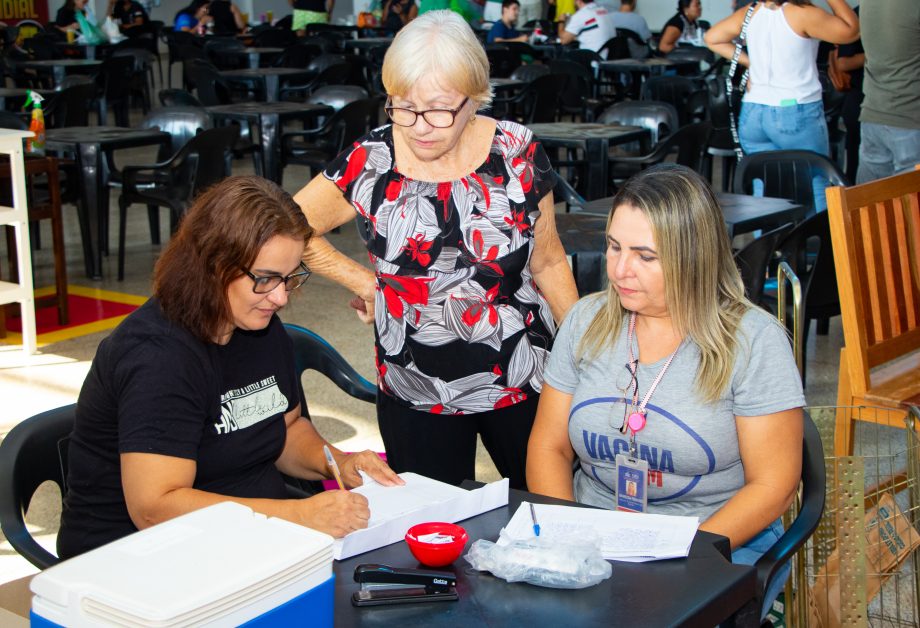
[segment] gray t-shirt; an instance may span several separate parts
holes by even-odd
[[[860,19],[862,43],[866,57],[863,87],[865,96],[860,121],[911,129],[920,129],[920,2],[916,0],[862,0],[860,4]]]
[[[745,484],[734,416],[760,416],[806,405],[788,338],[776,320],[764,311],[754,307],[743,316],[738,334],[739,346],[731,382],[717,402],[705,403],[694,393],[700,353],[693,341],[685,341],[648,403],[647,425],[637,436],[639,456],[649,462],[650,485],[648,492],[649,513],[699,516],[703,521],[717,510]],[[628,437],[620,433],[627,403],[632,399],[625,324],[614,346],[601,352],[597,358],[576,360],[577,345],[604,299],[603,295],[592,295],[577,302],[560,328],[545,374],[546,383],[573,396],[568,422],[569,437],[578,460],[573,483],[576,501],[610,509],[615,505],[615,455],[628,452]],[[655,363],[638,365],[638,380],[640,401],[665,362],[666,358]],[[633,337],[635,356],[639,350]]]
[[[618,12],[612,14],[615,27],[628,29],[639,35],[642,40],[647,42],[651,36],[651,32],[644,17],[634,12]]]

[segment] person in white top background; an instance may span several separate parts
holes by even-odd
[[[850,43],[859,37],[859,19],[845,0],[828,0],[832,14],[804,0],[771,0],[755,5],[747,31],[747,54],[742,53],[739,62],[750,69],[750,78],[738,122],[740,143],[745,153],[793,149],[808,150],[829,156],[829,141],[822,100],[822,90],[816,63],[818,45],[821,40],[834,44]],[[740,35],[748,7],[742,7],[730,16],[715,25],[706,33],[705,40],[710,50],[730,60],[735,50],[734,39]],[[824,180],[815,180],[815,199],[819,209],[825,209]]]
[[[560,24],[559,39],[560,43],[567,44],[577,40],[581,48],[597,52],[607,41],[615,36],[616,32],[612,15],[605,7],[600,6],[592,0],[576,0],[575,4],[577,11],[564,25]]]

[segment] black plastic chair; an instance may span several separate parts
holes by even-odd
[[[334,347],[316,333],[303,327],[286,323],[284,326],[293,344],[295,363],[295,368],[301,375],[308,370],[315,370],[330,379],[337,387],[350,396],[369,403],[376,403],[376,386],[357,372]],[[294,495],[298,492],[305,496],[316,494],[324,490],[321,482],[305,480],[285,476],[285,481],[289,489],[293,488]],[[307,400],[302,393],[300,401],[302,415],[309,419],[310,415]]]
[[[281,140],[281,155],[282,169],[289,164],[299,164],[308,166],[313,174],[322,168],[348,145],[368,132],[376,122],[379,108],[379,98],[368,98],[351,102],[325,120],[321,126],[315,129],[283,133]]]
[[[734,258],[740,272],[747,298],[756,305],[762,305],[764,289],[768,269],[780,242],[793,228],[793,223],[787,223],[760,236],[735,253]]]
[[[801,342],[803,347],[807,347],[811,320],[817,320],[816,331],[819,335],[827,335],[829,327],[829,318],[841,315],[841,309],[833,253],[828,212],[824,211],[816,213],[797,225],[778,245],[781,258],[789,264],[801,282],[804,305],[803,312],[804,325]],[[768,279],[765,285],[763,301],[771,310],[776,311],[776,279]],[[792,300],[788,300],[787,321],[792,321]],[[806,382],[805,360],[802,364],[802,382]]]
[[[135,203],[170,208],[175,223],[180,220],[191,200],[201,191],[229,175],[229,156],[239,135],[239,128],[234,125],[204,130],[189,140],[183,148],[166,160],[151,165],[127,166],[122,169],[123,188],[119,200],[119,245],[118,280],[124,280],[125,243],[127,212],[128,207]],[[151,178],[156,181],[150,186]]]
[[[531,82],[537,78],[553,73],[549,66],[541,64],[528,64],[526,65],[522,65],[514,69],[509,77],[510,79]]]
[[[47,481],[53,481],[61,490],[62,496],[66,494],[67,447],[74,423],[76,405],[72,404],[33,416],[15,426],[0,443],[0,526],[4,535],[15,551],[41,570],[61,562],[58,558],[39,544],[28,530],[24,517],[34,494],[40,485]]]
[[[183,64],[185,75],[188,83],[194,87],[198,100],[205,106],[214,106],[232,103],[230,83],[219,75],[219,69],[208,61],[200,59],[188,59]]]
[[[579,63],[562,59],[551,60],[548,66],[552,74],[561,74],[567,77],[567,84],[560,96],[560,112],[581,118],[582,121],[591,122],[595,120],[598,111],[606,102],[594,97],[594,91],[595,78],[592,72]],[[609,100],[605,104],[611,104]]]
[[[678,112],[670,103],[645,100],[643,101],[626,101],[613,104],[602,112],[598,117],[597,122],[605,124],[618,124],[643,127],[649,129],[653,145],[658,143],[660,139],[676,131],[680,126]]]
[[[235,54],[236,51],[242,50],[245,46],[242,41],[233,37],[216,37],[206,41],[203,48],[207,59],[217,67],[222,70],[244,68],[247,64],[245,56],[239,54]]]
[[[199,47],[197,38],[191,33],[179,31],[166,31],[163,36],[167,45],[168,57],[167,78],[168,85],[172,86],[172,66],[177,63],[182,63],[188,56],[182,52],[181,46],[185,46],[191,49],[197,49],[199,56],[203,56],[203,50]]]
[[[516,119],[524,124],[554,122],[558,117],[560,106],[560,97],[566,86],[568,79],[565,75],[551,74],[545,74],[536,78],[529,83],[519,92],[510,98],[494,98],[492,107],[503,112],[502,119]]]
[[[327,85],[345,85],[353,75],[354,69],[351,63],[338,63],[322,68],[305,83],[283,85],[280,89],[280,99],[285,100],[308,97],[314,90]]]
[[[505,78],[510,76],[511,72],[520,65],[520,56],[512,51],[506,46],[502,44],[487,44],[485,47],[490,69],[489,73],[491,77]]]
[[[337,111],[341,109],[348,104],[355,101],[370,98],[367,90],[361,87],[352,85],[328,85],[319,88],[312,92],[305,102],[309,104],[325,104]]]
[[[693,121],[694,113],[689,105],[691,100],[697,92],[705,95],[705,88],[701,87],[699,83],[688,77],[673,75],[659,76],[649,78],[643,85],[641,91],[641,100],[649,100],[668,103],[674,106],[678,113],[680,125],[684,125]]]
[[[799,509],[796,518],[775,543],[755,564],[758,579],[756,608],[758,613],[763,605],[765,593],[780,569],[808,540],[817,528],[824,513],[826,494],[826,475],[823,444],[816,426],[807,411],[803,411],[803,446],[801,484],[799,500]]]
[[[278,47],[285,48],[296,45],[297,38],[293,31],[289,29],[281,29],[276,27],[263,30],[254,35],[252,44],[256,47]]]
[[[662,140],[646,155],[631,157],[612,157],[610,161],[610,167],[615,181],[624,179],[638,171],[665,161],[671,153],[677,150],[676,163],[687,167],[697,172],[701,170],[704,159],[704,155],[711,129],[711,124],[707,122],[699,122],[684,126]]]
[[[156,128],[170,134],[170,143],[160,145],[157,156],[157,162],[167,161],[171,156],[179,152],[199,131],[212,128],[212,120],[207,111],[199,106],[176,106],[152,111],[139,124],[139,128]],[[114,162],[112,152],[106,155],[109,177],[108,184],[110,188],[119,189],[123,188],[123,175]],[[159,209],[157,205],[148,205],[148,217],[152,244],[160,244]],[[152,173],[148,176],[139,175],[136,180],[139,186],[152,188],[159,184],[169,184],[168,176],[161,173]],[[176,229],[178,216],[171,212],[171,233]]]
[[[106,125],[109,108],[114,112],[116,125],[124,127],[130,126],[129,117],[129,107],[135,73],[135,59],[130,56],[121,56],[107,59],[103,63],[101,71],[97,78],[97,111],[100,125]]]
[[[324,54],[324,50],[320,45],[303,43],[298,43],[286,47],[283,53],[273,60],[272,66],[277,67],[306,68],[312,59],[316,58]]]
[[[598,54],[603,58],[607,60],[611,60],[622,59],[631,57],[631,52],[629,47],[627,37],[618,34],[605,42],[598,50]]]
[[[639,34],[631,29],[618,27],[616,30],[616,35],[626,39],[627,44],[631,58],[638,59],[642,59],[650,57],[652,53],[651,47],[647,41],[643,41]]]
[[[738,165],[734,180],[734,193],[749,194],[753,193],[755,178],[763,181],[763,196],[789,199],[808,207],[808,215],[815,212],[816,204],[814,195],[813,178],[818,174],[828,179],[828,186],[850,186],[845,176],[834,163],[822,155],[810,151],[794,150],[764,152],[746,155]]]
[[[340,389],[352,397],[370,403],[375,403],[377,390],[376,386],[358,373],[334,347],[316,333],[301,326],[285,323],[284,326],[294,345],[295,368],[301,374],[308,370],[315,370],[326,376]]]
[[[161,89],[158,95],[161,104],[165,107],[178,107],[187,106],[200,107],[204,105],[192,94],[186,90],[175,88]]]

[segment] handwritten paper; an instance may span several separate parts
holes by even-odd
[[[699,524],[699,518],[625,512],[540,504],[534,504],[534,509],[541,528],[541,538],[558,539],[598,539],[604,559],[637,562],[687,556]],[[510,541],[532,539],[534,535],[529,503],[523,502],[502,532],[502,538]]]
[[[454,523],[508,504],[508,479],[503,479],[470,491],[416,474],[407,472],[398,475],[407,483],[402,486],[387,487],[379,484],[363,474],[364,484],[352,491],[363,495],[368,499],[371,515],[367,529],[355,531],[334,542],[333,555],[337,561],[403,540],[407,530],[418,523],[437,521]]]

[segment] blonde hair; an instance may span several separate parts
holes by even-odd
[[[385,55],[382,70],[382,79],[386,92],[391,96],[405,96],[422,77],[433,76],[443,81],[443,85],[457,90],[475,102],[480,110],[491,103],[493,95],[489,79],[489,63],[485,51],[468,24],[455,12],[448,10],[428,11],[410,22],[399,31]]]
[[[618,208],[625,205],[641,210],[650,222],[663,271],[666,303],[675,329],[699,347],[700,363],[696,381],[700,397],[708,402],[718,399],[729,383],[734,366],[737,349],[736,333],[745,312],[754,305],[744,297],[744,286],[733,258],[721,208],[708,184],[697,174],[688,168],[671,164],[664,164],[639,173],[624,184],[615,197],[608,219],[607,229]],[[601,349],[614,343],[629,312],[621,305],[615,288],[609,286],[606,292],[606,303],[595,315],[579,345],[578,355],[596,356]]]

